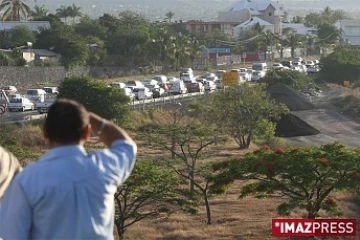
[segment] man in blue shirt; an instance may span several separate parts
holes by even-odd
[[[123,129],[93,113],[89,113],[82,105],[70,100],[63,99],[56,102],[50,108],[43,127],[44,137],[48,142],[50,150],[37,161],[27,166],[21,173],[16,176],[5,194],[0,210],[0,238],[5,240],[20,239],[73,239],[113,239],[114,207],[114,195],[117,189],[129,176],[134,166],[137,150],[136,144]],[[89,154],[84,150],[84,145],[91,135],[91,131],[97,134],[108,149],[95,151]]]

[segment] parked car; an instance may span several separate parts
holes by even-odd
[[[134,101],[135,99],[135,94],[134,94],[132,89],[127,87],[123,88],[122,89],[127,97],[129,97],[130,101]]]
[[[160,88],[154,88],[151,90],[153,94],[153,98],[158,98],[166,95],[167,94],[164,89],[159,87]]]
[[[5,86],[1,88],[7,95],[17,93],[18,91],[16,87],[14,86]]]
[[[156,75],[152,78],[157,81],[159,85],[162,84],[166,84],[168,82],[168,78],[164,75]]]
[[[195,79],[197,80],[194,81],[199,82],[204,84],[205,83],[207,79],[202,76],[199,77]]]
[[[174,94],[184,94],[188,92],[185,84],[182,80],[176,80],[178,81],[173,81],[170,86],[169,93]]]
[[[246,72],[240,72],[239,76],[240,74],[240,77],[244,77],[242,78],[246,81],[251,81],[251,76]]]
[[[319,72],[319,68],[315,65],[308,65],[307,70],[308,75],[318,74],[317,73]]]
[[[222,89],[223,88],[222,81],[219,79],[220,80],[216,80],[215,83],[217,89]]]
[[[142,81],[143,86],[150,85],[148,84],[157,85],[158,83],[158,81],[153,79],[147,79]]]
[[[151,90],[145,87],[138,87],[140,88],[135,88],[133,91],[134,95],[135,93],[135,98],[138,100],[144,100],[149,99],[153,97],[153,95],[152,91],[149,91]]]
[[[219,79],[215,74],[214,75],[208,76],[206,79],[206,81],[213,81],[214,82]]]
[[[215,90],[216,90],[217,87],[214,81],[206,81],[204,85],[205,91],[210,91],[208,92]]]
[[[311,66],[315,65],[315,62],[313,61],[306,61],[306,65],[311,65]]]
[[[134,80],[136,81],[130,81],[126,82],[127,87],[128,86],[141,87],[144,85],[140,82],[140,81]]]
[[[9,100],[8,108],[10,112],[16,110],[24,112],[24,111],[29,110],[33,111],[35,108],[35,104],[28,99],[29,98],[23,97],[16,97]]]
[[[254,71],[253,75],[252,76],[252,81],[258,81],[265,76],[265,72],[261,71]]]
[[[25,97],[34,103],[37,102],[41,102],[45,100],[45,95],[47,94],[45,90],[41,89],[28,89],[26,92]]]
[[[55,94],[53,95],[59,94],[58,87],[43,87],[43,90],[48,94]]]
[[[221,79],[222,78],[222,74],[226,72],[226,70],[219,70],[214,74],[219,78],[217,79]]]
[[[274,70],[275,69],[283,68],[283,65],[280,63],[274,63],[273,66]]]
[[[239,72],[247,72],[247,69],[245,68],[241,68],[240,67]]]
[[[190,93],[197,92],[204,92],[205,90],[204,85],[201,83],[197,82],[193,82],[193,84],[192,82],[188,88],[188,92]]]

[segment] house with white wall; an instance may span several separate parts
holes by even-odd
[[[253,28],[254,26],[258,24],[263,27],[263,30],[264,32],[269,31],[273,33],[274,33],[274,25],[268,22],[256,17],[253,17],[248,20],[244,22],[233,28],[233,36],[236,37],[240,37],[242,33]]]
[[[241,0],[236,3],[230,7],[223,11],[218,12],[218,22],[239,22],[239,25],[248,21],[252,19],[261,19],[265,25],[264,24],[265,28],[271,25],[273,26],[273,34],[280,36],[282,33],[282,19],[284,15],[283,8],[280,4],[274,1],[268,0]],[[236,32],[240,27],[236,29],[237,25],[234,29]],[[234,36],[238,35],[234,32],[233,32]]]
[[[317,36],[317,29],[313,27],[307,27],[302,23],[283,23],[282,25],[282,29],[290,29],[296,33],[296,34],[303,35],[313,36],[313,37]]]
[[[340,20],[336,22],[335,25],[339,30],[342,41],[347,42],[353,46],[360,46],[360,20]]]

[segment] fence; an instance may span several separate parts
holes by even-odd
[[[144,110],[151,107],[156,107],[163,106],[169,104],[184,103],[182,102],[190,101],[203,97],[207,97],[211,93],[207,92],[197,92],[195,93],[182,94],[176,95],[166,96],[158,98],[150,99],[146,100],[134,101],[132,104],[132,108],[135,110]]]

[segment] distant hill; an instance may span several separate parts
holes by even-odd
[[[171,11],[175,13],[174,20],[191,20],[189,19],[213,20],[217,20],[217,11],[221,10],[234,4],[237,1],[231,0],[75,0],[71,1],[65,0],[54,0],[50,1],[46,0],[37,0],[36,3],[29,1],[29,5],[45,5],[49,10],[53,12],[62,5],[69,5],[73,3],[82,7],[83,12],[93,17],[98,17],[105,13],[110,13],[116,15],[118,12],[126,10],[132,10],[144,14],[148,19],[155,20],[162,20],[167,12]],[[312,11],[320,11],[327,6],[334,9],[341,9],[350,12],[354,15],[360,15],[360,7],[359,0],[283,0],[279,3],[283,3],[290,16],[297,15],[304,15]]]

